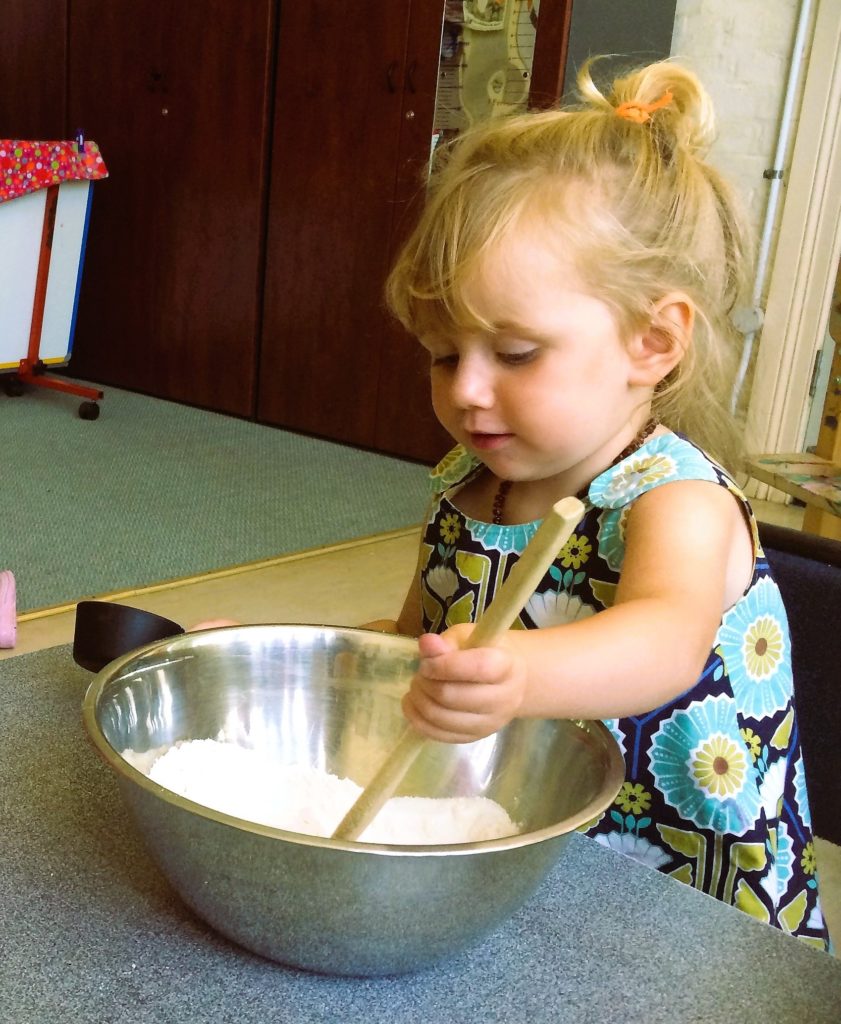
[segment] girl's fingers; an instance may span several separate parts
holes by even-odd
[[[433,681],[444,681],[451,680],[466,683],[495,683],[505,678],[511,669],[511,657],[503,648],[476,648],[465,650],[450,650],[431,656],[421,656],[418,673],[423,678]]]
[[[496,732],[498,727],[488,721],[484,716],[462,712],[455,712],[437,707],[433,711],[431,715],[421,713],[414,700],[407,695],[403,701],[403,709],[405,717],[419,732],[431,739],[449,743],[462,743],[471,742]]]
[[[499,686],[492,684],[449,681],[442,682],[430,681],[422,677],[417,677],[410,694],[422,710],[431,712],[437,709],[476,714],[493,714],[504,697]]]
[[[418,639],[419,654],[421,658],[433,658],[443,654],[457,649],[457,646],[441,635],[428,633],[421,635]]]

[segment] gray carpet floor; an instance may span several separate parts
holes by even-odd
[[[19,611],[39,608],[410,526],[423,517],[427,486],[425,466],[107,387],[98,421],[77,418],[78,399],[54,392],[28,388],[20,398],[0,394],[0,567],[16,573]]]

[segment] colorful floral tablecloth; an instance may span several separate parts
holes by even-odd
[[[107,177],[108,172],[96,143],[89,141],[44,141],[0,140],[0,203],[43,188],[73,180],[97,180]]]

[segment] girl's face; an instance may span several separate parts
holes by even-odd
[[[584,290],[571,269],[564,267],[546,245],[523,232],[510,238],[485,260],[479,273],[468,284],[466,299],[492,326],[492,330],[428,335],[420,339],[431,355],[432,400],[437,417],[450,434],[484,462],[500,478],[518,481],[557,480],[559,493],[574,493],[607,465],[631,441],[646,418],[652,389],[634,383],[631,339],[623,339],[609,306]]]

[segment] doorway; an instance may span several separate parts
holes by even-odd
[[[789,169],[760,346],[757,352],[748,410],[748,449],[755,453],[792,453],[804,451],[812,401],[810,390],[817,351],[823,347],[841,250],[841,4],[821,3],[817,12],[798,125]],[[765,498],[770,489],[762,483],[750,487],[751,496]]]

